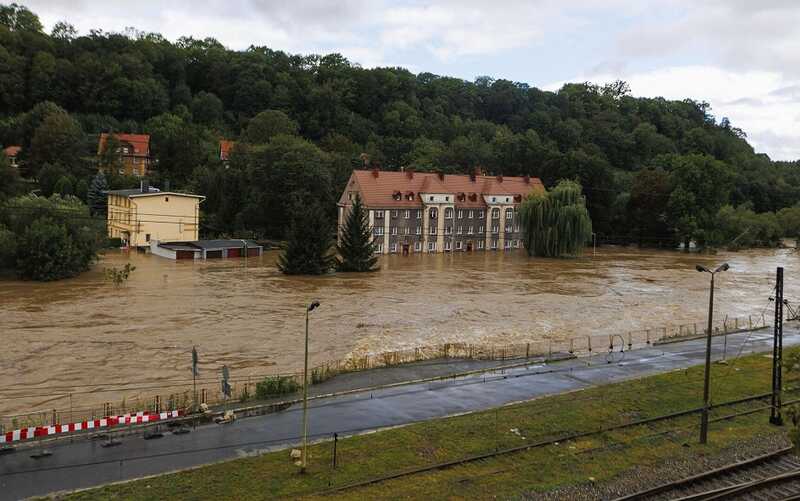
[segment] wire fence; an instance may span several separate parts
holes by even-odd
[[[143,411],[158,412],[169,410],[191,411],[204,404],[212,408],[225,406],[230,407],[298,398],[303,382],[302,373],[273,373],[230,378],[231,398],[223,394],[220,379],[208,378],[198,379],[194,385],[191,379],[137,386],[133,384],[92,388],[86,391],[51,392],[46,395],[36,394],[34,388],[20,396],[37,395],[50,402],[49,408],[23,413],[0,416],[0,433],[26,427],[55,425]],[[322,362],[310,370],[309,379],[312,385],[321,383],[341,374],[426,362],[459,360],[493,362],[495,367],[533,361],[546,362],[575,357],[615,357],[617,353],[706,335],[706,324],[694,322],[625,332],[620,334],[579,336],[566,339],[547,339],[524,343],[497,345],[462,343],[447,343],[387,352],[366,354]],[[745,317],[725,318],[713,325],[713,335],[723,336],[735,332],[760,329],[767,326],[767,318],[762,314]],[[438,377],[453,376],[459,369],[454,368],[451,374],[438,373]],[[117,400],[104,400],[103,394],[116,396]]]

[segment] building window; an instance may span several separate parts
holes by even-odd
[[[383,244],[376,244],[375,247],[375,253],[382,253],[383,251]]]
[[[406,226],[404,229],[404,233],[405,235],[409,235],[410,233],[410,227]]]
[[[418,252],[422,250],[422,243],[418,241],[414,243],[414,249],[417,253]]]
[[[429,199],[430,202],[433,202],[434,201],[434,197],[432,196],[430,196]]]
[[[450,226],[445,226],[444,230],[444,234],[447,235],[453,234],[452,233],[452,227]]]
[[[421,235],[422,231],[422,227],[421,226],[417,226],[416,229],[416,233],[417,235]]]
[[[383,219],[384,217],[384,211],[382,210],[378,211],[375,211],[375,218],[378,219]]]
[[[445,241],[444,246],[444,250],[446,251],[450,251],[451,249],[451,243],[448,239],[448,241]]]
[[[165,202],[169,202],[169,197],[165,197]]]
[[[513,226],[511,225],[506,225],[505,228],[505,232],[508,233],[512,233],[513,229]]]
[[[457,240],[455,246],[456,250],[461,250],[462,248],[462,242],[459,240],[458,242]]]
[[[421,219],[422,217],[422,211],[423,210],[420,209],[416,210],[416,217],[417,219]]]
[[[390,252],[392,253],[396,253],[397,251],[397,243],[392,243],[390,246]]]
[[[500,210],[499,208],[496,208],[492,209],[492,218],[495,219],[499,219],[500,215]]]
[[[509,220],[513,218],[513,209],[509,208],[507,209],[506,210],[505,217],[508,221]]]
[[[456,232],[456,233],[460,235],[463,234],[463,226],[458,226]]]
[[[446,196],[445,199],[446,202],[449,202],[449,196]]]
[[[393,210],[391,214],[392,219],[393,218],[397,218],[398,216],[399,211],[397,210]]]
[[[504,245],[505,249],[510,249],[511,247],[511,243],[513,243],[509,240],[505,240]]]
[[[445,219],[452,219],[453,217],[453,209],[451,208],[446,208],[445,211]]]
[[[492,233],[496,234],[499,233],[499,225],[492,225]]]
[[[479,234],[483,234],[484,232],[485,227],[483,226],[479,226],[478,228],[478,232]]]
[[[473,210],[469,210],[468,213],[468,218],[472,219],[474,216],[474,212]]]
[[[151,236],[149,233],[145,235],[145,238],[146,242],[150,242],[150,238]]]
[[[374,233],[379,236],[384,234],[384,228],[383,226],[379,226],[374,228]]]
[[[491,244],[491,249],[497,249],[498,244],[498,240],[496,239],[492,239]]]
[[[481,240],[480,239],[477,243],[477,249],[482,250],[484,249],[484,242]]]
[[[398,234],[398,230],[396,226],[390,229],[391,231],[391,235],[396,235]]]
[[[470,226],[468,227],[467,234],[472,235],[473,233],[473,229],[474,227],[470,225]]]
[[[464,215],[464,211],[460,209],[459,208],[458,213],[457,217],[460,219],[463,219]]]
[[[410,217],[410,210],[405,210],[404,213],[404,217],[405,219],[409,219]]]
[[[428,245],[428,251],[431,252],[435,251],[436,249],[436,242],[429,242]]]
[[[510,202],[510,197],[506,197],[506,203]]]
[[[430,226],[430,231],[428,232],[432,235],[436,235],[436,226]]]
[[[431,208],[430,211],[430,218],[432,219],[436,219],[438,214],[438,212],[436,208]]]
[[[518,221],[515,226],[515,230],[516,232],[520,232],[520,225]]]
[[[518,240],[514,240],[513,242],[513,246],[516,248],[519,248],[520,241]]]
[[[496,202],[496,197],[492,197],[492,202]]]
[[[479,219],[483,219],[485,214],[483,209],[479,210],[478,211],[478,217]]]

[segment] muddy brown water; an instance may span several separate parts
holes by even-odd
[[[501,344],[620,332],[706,319],[709,276],[693,270],[696,263],[711,266],[728,261],[732,269],[718,278],[715,315],[745,316],[766,311],[777,265],[786,267],[785,297],[800,299],[800,253],[790,250],[754,250],[705,256],[675,252],[606,247],[577,260],[529,259],[522,252],[400,256],[382,257],[380,271],[373,274],[339,274],[322,277],[290,277],[276,271],[277,252],[268,252],[260,258],[179,262],[148,255],[115,251],[107,253],[92,270],[76,278],[52,283],[0,280],[0,338],[0,416],[65,406],[68,392],[83,405],[116,396],[88,393],[104,384],[120,382],[139,385],[142,396],[156,394],[160,388],[190,378],[191,346],[198,346],[201,376],[215,377],[224,363],[235,377],[302,369],[304,305],[317,298],[322,304],[311,320],[311,364],[358,353],[387,351],[446,342]],[[130,260],[137,268],[126,285],[116,288],[104,279],[103,267],[123,265]]]

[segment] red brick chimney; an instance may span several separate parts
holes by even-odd
[[[378,178],[379,176],[379,172],[380,172],[378,168],[373,168],[372,171],[372,175],[374,178]]]

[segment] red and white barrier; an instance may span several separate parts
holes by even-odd
[[[66,433],[99,429],[122,425],[142,424],[176,418],[182,416],[184,411],[175,410],[158,413],[141,412],[134,414],[130,414],[61,425],[29,427],[8,432],[0,436],[0,444]]]

